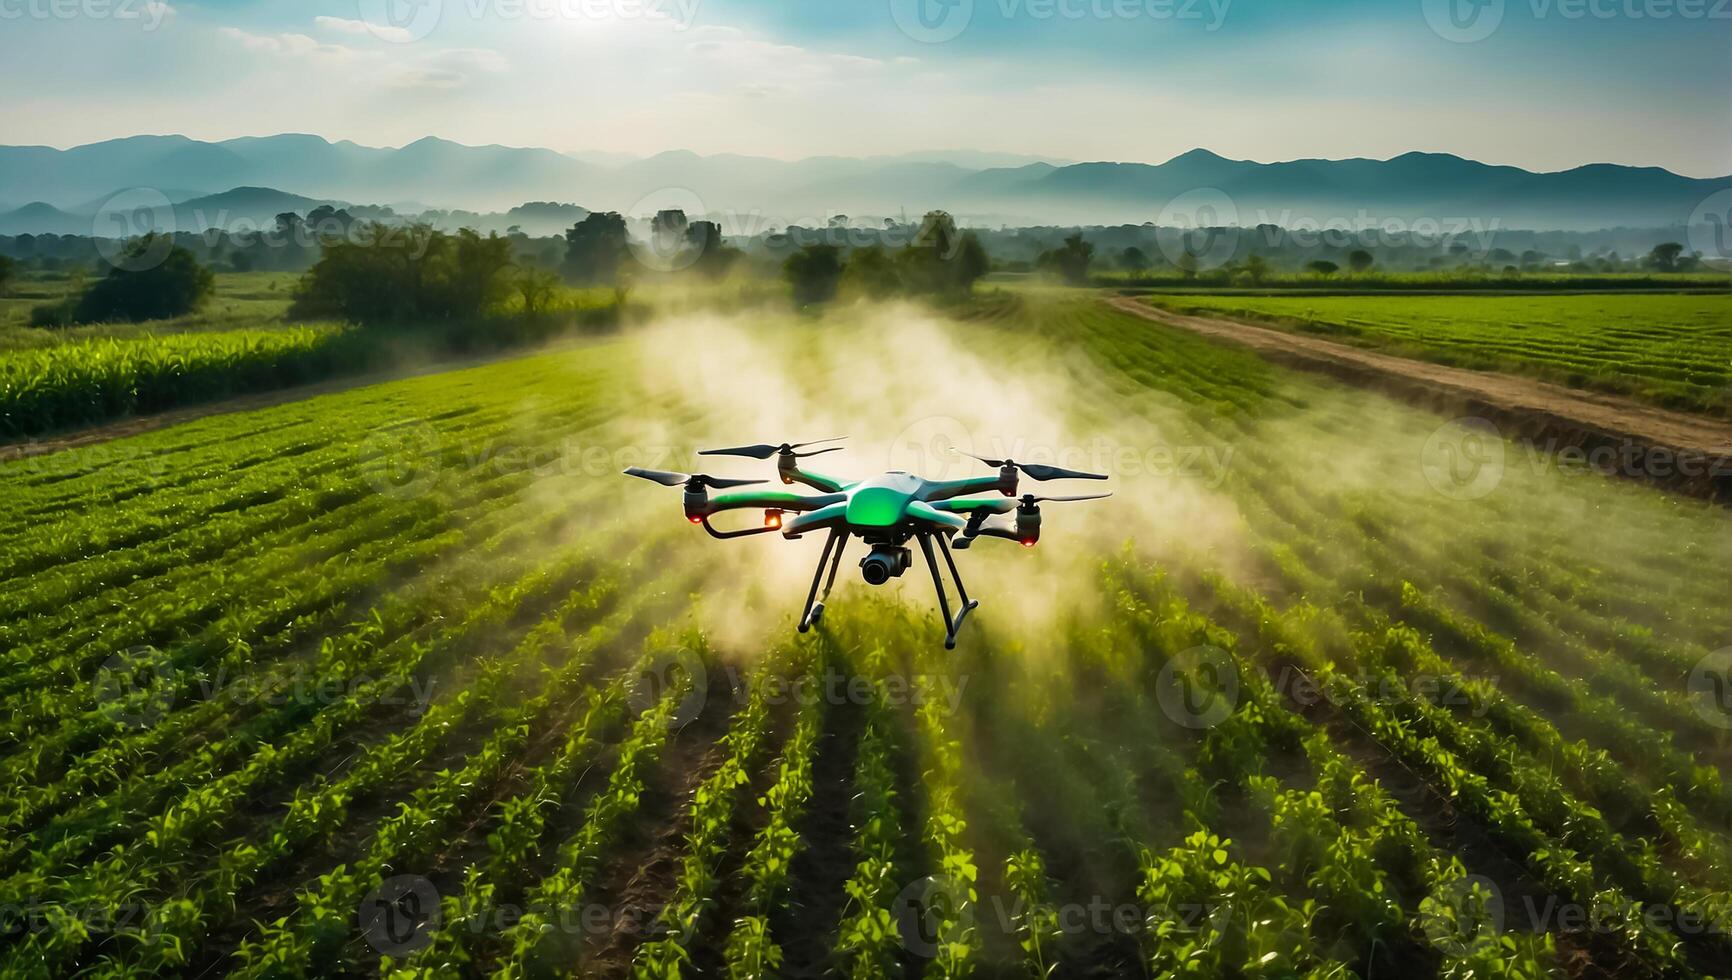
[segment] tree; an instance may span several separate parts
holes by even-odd
[[[611,285],[617,283],[620,265],[630,251],[625,219],[616,212],[592,212],[566,232],[567,250],[562,270],[567,280],[584,285]]]
[[[425,226],[394,228],[372,225],[345,239],[327,241],[320,259],[301,280],[290,313],[297,317],[333,317],[362,324],[403,323],[431,324],[440,321],[475,319],[493,310],[519,285],[508,275],[512,265],[509,240],[492,233],[485,238],[466,228],[454,236]]]
[[[954,288],[955,269],[950,265],[958,247],[959,234],[953,217],[945,211],[935,210],[925,214],[922,223],[910,242],[897,257],[904,286],[909,292],[934,294],[947,292]]]
[[[952,271],[949,284],[956,292],[971,292],[975,282],[990,272],[990,259],[978,235],[971,231],[963,233],[955,258],[952,262]]]
[[[1307,264],[1306,268],[1320,278],[1329,278],[1339,270],[1339,266],[1334,262],[1327,260],[1316,260]]]
[[[1374,259],[1371,253],[1364,249],[1354,249],[1347,257],[1348,266],[1351,271],[1356,274],[1368,271],[1374,265]]]
[[[466,228],[450,239],[451,247],[436,274],[444,274],[444,295],[435,297],[436,310],[449,317],[476,317],[498,306],[513,289],[508,272],[513,266],[509,240],[492,233],[483,239],[476,231]]]
[[[78,299],[72,310],[71,320],[81,323],[154,320],[184,315],[198,309],[214,291],[214,274],[199,263],[191,251],[172,243],[171,238],[152,232],[130,242],[105,276],[91,285]]]
[[[1269,271],[1269,263],[1263,255],[1253,253],[1246,258],[1243,269],[1246,276],[1254,285],[1260,285],[1266,277]]]
[[[1199,264],[1197,258],[1189,249],[1182,251],[1175,265],[1185,280],[1195,279],[1199,270]]]
[[[0,296],[6,295],[11,283],[16,277],[17,264],[11,257],[0,255]]]
[[[1683,251],[1683,245],[1675,242],[1667,242],[1654,247],[1647,258],[1647,264],[1659,272],[1666,273],[1678,271],[1678,260]]]
[[[1146,270],[1150,267],[1151,263],[1146,253],[1137,246],[1131,246],[1126,248],[1121,252],[1119,260],[1120,266],[1127,271],[1136,272],[1141,272]]]
[[[720,279],[726,274],[741,254],[738,250],[725,246],[719,225],[713,221],[701,220],[689,224],[685,230],[685,249],[694,269],[711,279]]]
[[[844,272],[844,282],[851,291],[870,298],[884,298],[901,292],[903,287],[899,271],[889,252],[881,244],[853,250],[848,257]]]
[[[559,277],[549,271],[532,266],[522,268],[513,281],[513,287],[522,300],[522,311],[527,315],[533,316],[541,314],[547,310],[557,292],[559,285]]]
[[[835,297],[844,270],[839,247],[825,244],[809,244],[789,256],[782,266],[783,277],[790,283],[794,300],[801,306],[826,302]]]
[[[1088,280],[1089,267],[1092,261],[1094,246],[1083,238],[1079,232],[1065,238],[1062,247],[1042,252],[1037,261],[1038,265],[1058,274],[1067,282],[1077,285],[1085,285]]]

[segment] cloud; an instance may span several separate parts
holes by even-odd
[[[412,89],[448,90],[459,87],[467,77],[460,72],[448,70],[425,68],[410,68],[401,70],[390,78],[389,83],[395,88]]]
[[[499,73],[507,71],[510,67],[510,61],[501,53],[493,49],[463,48],[442,51],[428,57],[425,62],[431,66],[454,71]]]
[[[343,61],[352,60],[360,56],[361,52],[346,46],[321,42],[307,35],[298,33],[258,34],[233,27],[222,27],[216,32],[236,42],[249,51],[294,58],[317,59]]]
[[[389,42],[407,43],[417,39],[407,28],[385,25],[374,25],[360,20],[321,15],[313,18],[316,25],[329,31],[351,36],[366,37],[375,37]]]

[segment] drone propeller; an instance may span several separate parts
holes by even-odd
[[[991,459],[960,450],[956,451],[981,461],[989,466],[1000,468],[1009,467],[1019,470],[1034,480],[1043,482],[1054,479],[1081,479],[1104,480],[1109,478],[1105,475],[1042,464],[1018,463],[1011,459]]]
[[[1033,507],[1042,502],[1072,502],[1106,498],[1112,496],[1111,492],[1102,494],[1059,496],[1039,496],[1032,494],[1025,494],[1018,499],[1021,507]]]
[[[766,460],[779,453],[786,454],[799,459],[827,452],[840,450],[845,447],[835,446],[804,453],[795,452],[795,450],[828,442],[836,442],[848,437],[843,436],[797,443],[785,443],[778,445],[761,444],[699,451],[698,455],[717,455],[736,456]]]
[[[721,489],[768,482],[761,479],[744,479],[718,478],[703,474],[690,474],[633,467],[622,471],[627,475],[638,477],[669,487],[685,485],[689,491],[704,488]]]

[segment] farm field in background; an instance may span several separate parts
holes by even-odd
[[[1732,967],[1732,903],[1732,790],[1722,780],[1732,716],[1694,682],[1732,657],[1732,519],[1725,510],[1570,469],[1514,443],[1467,444],[1445,420],[1058,292],[1027,292],[940,321],[912,306],[857,306],[812,322],[693,313],[542,354],[197,421],[135,438],[0,465],[0,781],[0,894],[24,897],[25,925],[0,932],[0,974],[323,976],[811,976],[1343,975],[1566,976],[1723,974]],[[624,465],[689,468],[699,445],[848,433],[850,452],[826,457],[841,474],[901,466],[939,477],[976,471],[944,445],[1107,471],[1115,498],[1050,518],[1040,548],[958,558],[981,605],[949,655],[918,568],[889,592],[841,582],[822,627],[801,637],[792,622],[818,540],[715,543],[680,519],[677,494],[625,480]],[[1611,309],[1655,351],[1672,316],[1547,299],[1521,317],[1532,332],[1560,330]],[[1495,307],[1463,306],[1424,335],[1473,336]]]
[[[77,340],[126,337],[160,333],[210,330],[255,329],[280,323],[289,306],[297,275],[277,272],[226,272],[215,275],[216,294],[202,311],[175,319],[137,324],[106,324],[66,328],[37,328],[29,326],[31,310],[37,306],[62,300],[73,290],[74,280],[62,275],[49,277],[36,273],[13,283],[8,294],[0,297],[0,351],[55,346]]]
[[[1155,294],[1144,298],[1153,305],[1176,312],[1251,320],[1440,363],[1528,375],[1573,386],[1624,393],[1670,407],[1724,416],[1732,412],[1732,293],[1648,295],[1626,294],[1511,296],[1230,296]]]

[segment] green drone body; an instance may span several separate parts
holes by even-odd
[[[764,444],[700,451],[699,455],[727,455],[766,460],[776,456],[778,476],[785,485],[802,484],[818,492],[810,495],[780,490],[747,490],[710,496],[709,491],[766,483],[764,479],[735,479],[634,468],[624,473],[671,487],[682,486],[685,517],[719,539],[777,532],[793,540],[812,530],[828,532],[798,628],[803,632],[820,620],[848,537],[860,537],[871,549],[860,565],[865,582],[880,586],[911,567],[910,539],[917,543],[931,571],[946,626],[946,648],[953,648],[963,620],[979,603],[968,598],[949,546],[953,537],[957,549],[968,549],[978,537],[1006,538],[1031,548],[1040,541],[1041,502],[1097,499],[1111,494],[1056,497],[1017,494],[1019,474],[1040,481],[1056,479],[1107,479],[1105,475],[1040,464],[972,457],[1000,470],[995,476],[933,481],[902,471],[890,471],[868,481],[843,481],[800,468],[799,459],[841,449],[837,445],[804,453],[797,450],[844,437],[802,443]],[[720,512],[763,509],[764,526],[731,531],[714,528],[709,519]],[[953,618],[935,554],[935,542],[954,583],[961,605]],[[1009,520],[992,520],[1009,513]]]

